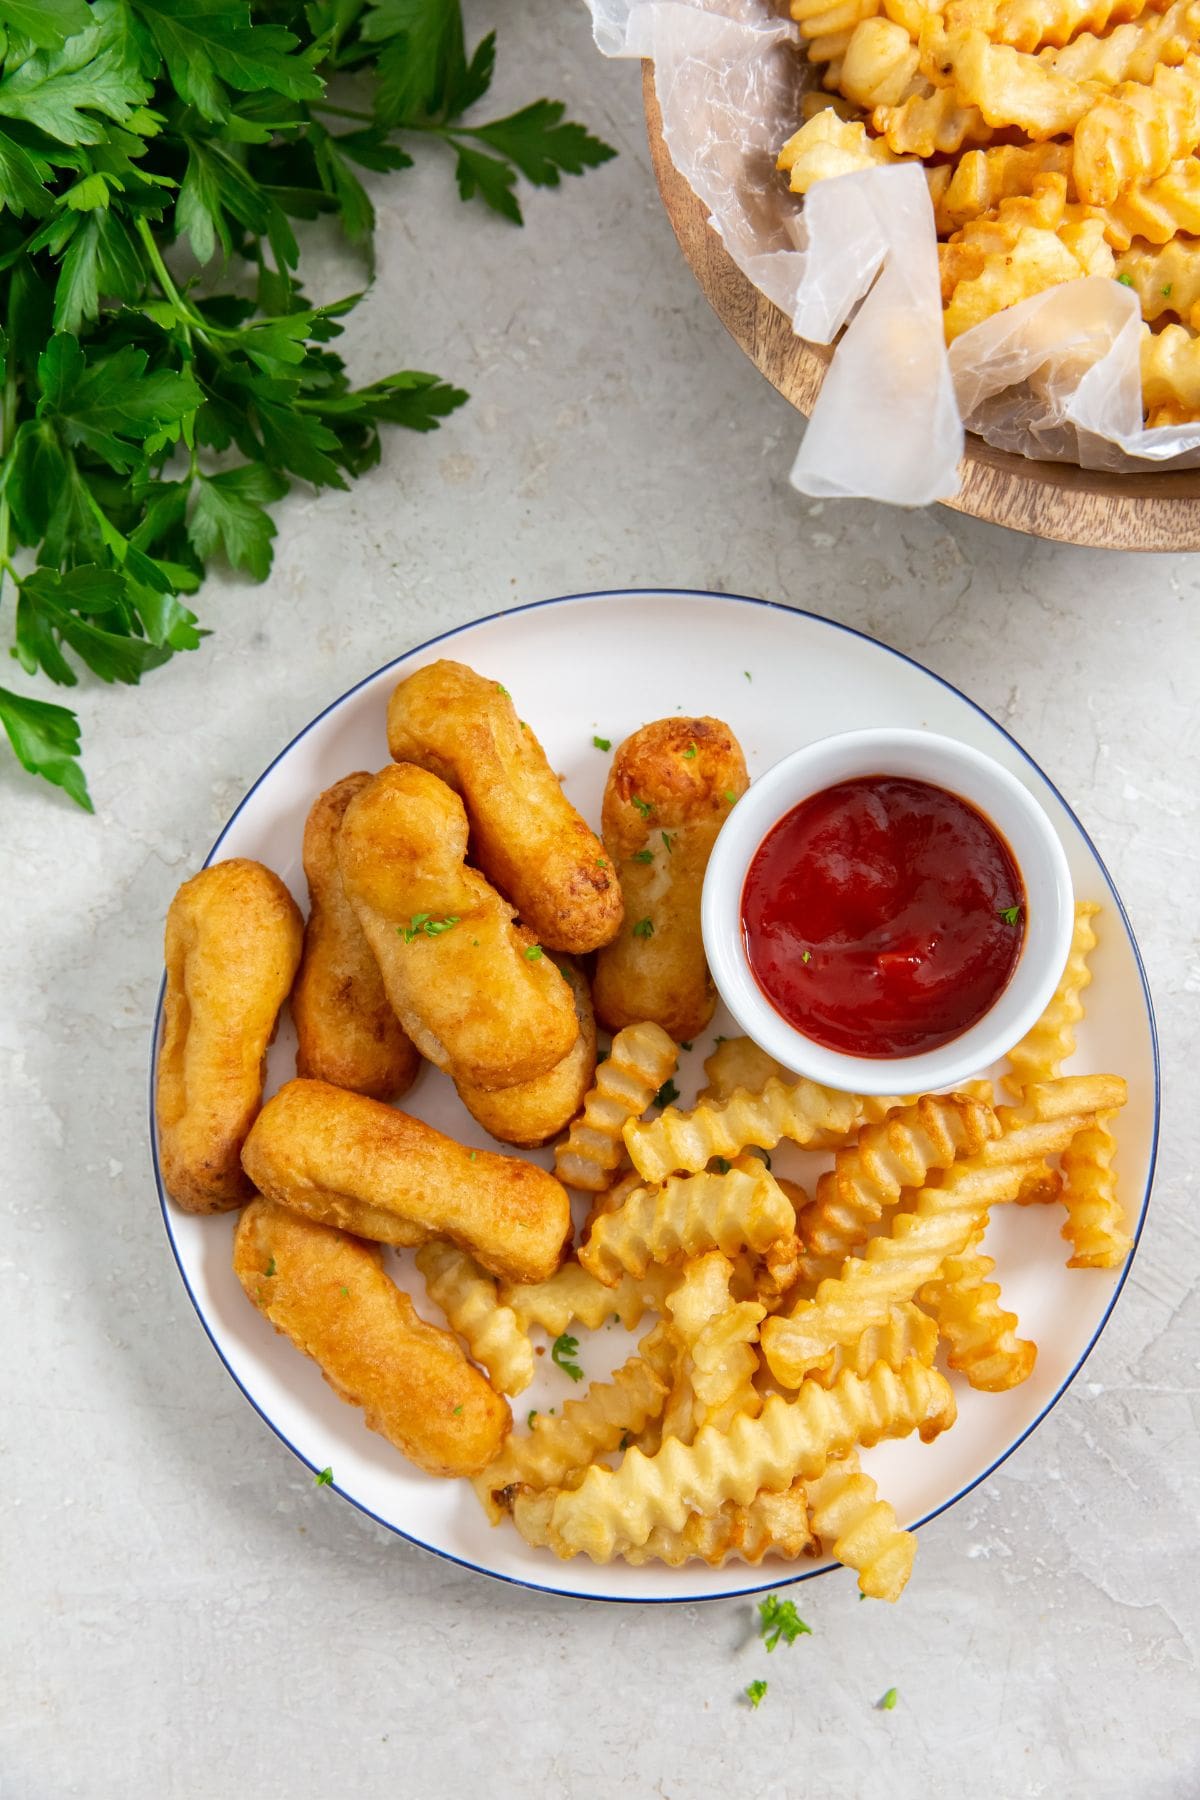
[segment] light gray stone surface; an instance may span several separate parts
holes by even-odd
[[[785,483],[798,421],[720,331],[680,259],[647,172],[636,69],[599,60],[579,9],[533,0],[501,20],[501,97],[559,94],[621,149],[620,160],[564,192],[529,196],[525,233],[453,205],[448,167],[435,156],[381,191],[380,281],[351,343],[362,376],[412,360],[469,386],[473,402],[435,438],[389,437],[383,467],[347,496],[295,497],[283,513],[277,570],[265,589],[217,579],[202,596],[213,640],[134,691],[79,690],[97,818],[89,820],[0,760],[0,1117],[3,1121],[0,1466],[3,1481],[0,1793],[7,1800],[307,1800],[307,1796],[642,1795],[697,1800],[781,1796],[1129,1796],[1153,1800],[1200,1795],[1197,1191],[1197,820],[1200,567],[1194,559],[1107,556],[1038,544],[950,514],[801,501]],[[1076,1388],[1001,1472],[922,1533],[917,1575],[899,1608],[858,1605],[851,1580],[830,1576],[797,1593],[815,1635],[767,1659],[756,1647],[747,1603],[653,1610],[562,1603],[486,1582],[405,1546],[314,1485],[235,1391],[206,1342],[168,1257],[146,1159],[146,1049],[165,905],[262,765],[327,701],[386,659],[452,623],[557,591],[652,583],[737,589],[828,612],[929,663],[1013,729],[1076,805],[1127,897],[1158,1003],[1167,1084],[1158,1187],[1139,1258],[1113,1320]],[[758,1714],[738,1694],[757,1674],[772,1684]],[[895,1683],[901,1700],[890,1715],[873,1705]]]

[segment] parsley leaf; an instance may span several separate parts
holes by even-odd
[[[409,927],[397,927],[397,935],[401,935],[407,945],[420,935],[430,938],[434,938],[445,933],[462,921],[459,915],[448,915],[440,919],[433,918],[430,914],[412,914]]]
[[[264,1272],[265,1276],[269,1278],[275,1276],[277,1271],[276,1263],[276,1259],[273,1255],[269,1260],[266,1270]]]
[[[895,1708],[898,1698],[898,1689],[893,1686],[888,1689],[878,1704],[880,1710],[890,1711]]]
[[[693,759],[698,755],[696,743],[692,742],[682,753],[684,759],[689,760]]]
[[[244,464],[212,476],[200,475],[197,484],[197,501],[187,526],[188,540],[198,556],[204,561],[221,552],[233,568],[243,570],[257,581],[264,580],[270,571],[276,528],[265,507],[288,492],[290,484],[286,478],[261,464]]]
[[[636,938],[648,938],[654,935],[654,926],[652,921],[648,916],[635,922],[632,928],[632,935]]]
[[[603,752],[607,752],[611,750],[611,740],[594,734],[592,741],[594,747]]]
[[[653,853],[648,847],[633,854],[630,859],[633,862],[641,864],[650,864],[653,860]]]
[[[1023,907],[1018,903],[1006,908],[998,909],[998,916],[1005,924],[1014,927],[1019,923]]]
[[[526,960],[533,961],[540,960],[544,954],[543,948],[539,945],[533,945],[526,948],[524,954]]]
[[[94,810],[79,760],[79,729],[76,715],[63,707],[39,701],[0,687],[0,719],[13,751],[21,765],[31,774],[38,774],[54,785],[61,787],[75,803],[90,813]]]
[[[652,804],[635,795],[631,795],[631,803],[638,811],[643,818],[647,818],[653,809]]]
[[[750,1682],[744,1691],[752,1708],[756,1710],[768,1691],[768,1682],[759,1678]]]
[[[551,1349],[551,1355],[554,1363],[575,1382],[582,1380],[584,1371],[573,1359],[577,1357],[579,1350],[578,1339],[564,1332],[555,1341]]]
[[[652,1103],[655,1107],[661,1109],[673,1104],[680,1098],[680,1091],[672,1078],[668,1078],[654,1096]]]
[[[332,1467],[328,1466],[314,1477],[314,1485],[331,1485],[333,1480]]]
[[[673,854],[673,842],[675,834],[671,834],[664,830],[660,834],[663,842],[668,854]]]
[[[772,1652],[781,1640],[790,1647],[799,1635],[812,1635],[811,1629],[798,1615],[794,1602],[790,1600],[780,1600],[777,1595],[772,1594],[759,1603],[759,1631],[768,1652]]]

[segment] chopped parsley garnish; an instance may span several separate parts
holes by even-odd
[[[744,670],[743,673],[745,677],[748,681],[752,681],[752,676],[750,670]]]
[[[458,1404],[453,1410],[454,1417],[462,1414],[463,1408],[462,1404]]]
[[[745,1692],[752,1709],[757,1709],[768,1690],[768,1684],[765,1680],[757,1679],[746,1686]]]
[[[275,1276],[277,1269],[276,1258],[272,1256],[264,1273],[267,1278]]]
[[[579,1348],[578,1339],[564,1332],[554,1342],[551,1351],[552,1361],[575,1382],[583,1379],[583,1370],[573,1359],[578,1356]]]
[[[1164,297],[1169,297],[1172,292],[1172,284],[1168,284],[1162,287],[1161,292]]]
[[[1130,275],[1126,273],[1121,273],[1116,278],[1118,282],[1132,289],[1134,284]]]
[[[998,916],[1007,925],[1015,927],[1018,923],[1021,915],[1022,908],[1019,903],[1004,909],[998,909]]]
[[[349,1289],[345,1286],[341,1286],[340,1291],[341,1295],[345,1297],[349,1297]]]
[[[653,860],[653,853],[648,847],[633,854],[630,861],[641,864],[650,864]]]
[[[314,1477],[314,1485],[331,1485],[333,1480],[331,1465],[324,1469]]]
[[[682,1050],[690,1052],[693,1048],[693,1041],[679,1040],[679,1046]]]
[[[811,961],[811,952],[806,949],[802,954],[802,963],[806,965]]]
[[[473,1149],[469,1153],[469,1160],[474,1161],[477,1159],[477,1151]]]
[[[627,1430],[622,1436],[618,1445],[618,1450],[623,1451],[627,1449],[630,1443],[630,1434]]]
[[[410,943],[419,935],[434,938],[448,931],[462,921],[459,915],[448,915],[440,919],[433,918],[430,914],[413,914],[409,927],[398,927],[397,931],[406,944]]]
[[[652,921],[648,916],[634,923],[631,934],[636,938],[650,938],[654,933],[654,926]]]
[[[777,1595],[772,1594],[759,1604],[760,1623],[759,1630],[768,1652],[772,1652],[781,1640],[789,1646],[801,1635],[812,1635],[811,1629],[798,1615],[794,1602],[790,1600],[780,1600]]]
[[[731,805],[737,802],[738,795],[732,790],[728,789],[724,791],[724,798],[727,803]]]
[[[887,1690],[879,1703],[879,1709],[889,1711],[894,1709],[897,1703],[898,1697],[898,1689],[893,1686]]]
[[[534,945],[526,948],[524,953],[526,960],[533,962],[541,959],[544,954],[543,948],[539,945]]]
[[[592,742],[595,748],[601,751],[607,752],[611,750],[611,740],[594,734]]]
[[[732,1166],[729,1160],[723,1157],[718,1156],[715,1160],[716,1168],[717,1172],[723,1175],[729,1173]]]
[[[528,729],[527,723],[523,719],[520,723],[520,728],[522,732],[526,732]]]
[[[599,868],[606,868],[609,866],[606,858],[601,857],[596,859],[595,866]]]
[[[527,1415],[527,1428],[532,1430],[534,1421],[538,1415],[538,1409],[530,1409]]]
[[[673,853],[673,836],[664,830],[660,834],[668,854]]]
[[[714,1047],[718,1047],[725,1042],[729,1040],[727,1036],[722,1034],[719,1034],[714,1037]]]
[[[511,698],[508,689],[498,682],[494,685],[497,692],[505,697]]]
[[[690,760],[695,758],[697,754],[697,746],[693,741],[682,753],[684,759]]]
[[[656,1107],[660,1109],[673,1104],[680,1098],[680,1091],[673,1080],[668,1078],[656,1093],[652,1103]]]
[[[631,795],[631,804],[639,811],[640,815],[644,818],[648,817],[653,808],[652,804],[635,795]]]

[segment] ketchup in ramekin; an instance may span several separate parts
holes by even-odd
[[[984,815],[961,797],[926,781],[873,774],[838,783],[801,801],[770,830],[749,864],[741,900],[743,934],[750,967],[763,994],[790,1026],[822,1046],[858,1057],[879,1058],[929,1051],[954,1040],[984,1016],[1006,988],[1019,959],[1025,932],[1025,892],[1009,845]]]

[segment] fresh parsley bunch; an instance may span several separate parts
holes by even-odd
[[[405,370],[355,390],[332,346],[359,294],[325,307],[311,305],[300,287],[294,221],[333,212],[370,267],[374,214],[359,171],[404,171],[418,146],[436,139],[454,155],[459,191],[520,224],[517,177],[547,187],[614,154],[546,99],[490,124],[463,122],[488,90],[494,66],[494,33],[468,54],[457,0],[0,0],[0,580],[16,598],[13,653],[26,671],[71,687],[80,661],[103,680],[133,683],[203,636],[188,603],[214,554],[259,580],[269,572],[275,528],[267,510],[296,479],[339,488],[378,462],[381,423],[429,432],[468,395],[431,374]],[[90,810],[74,713],[0,687],[0,720],[18,760]]]

